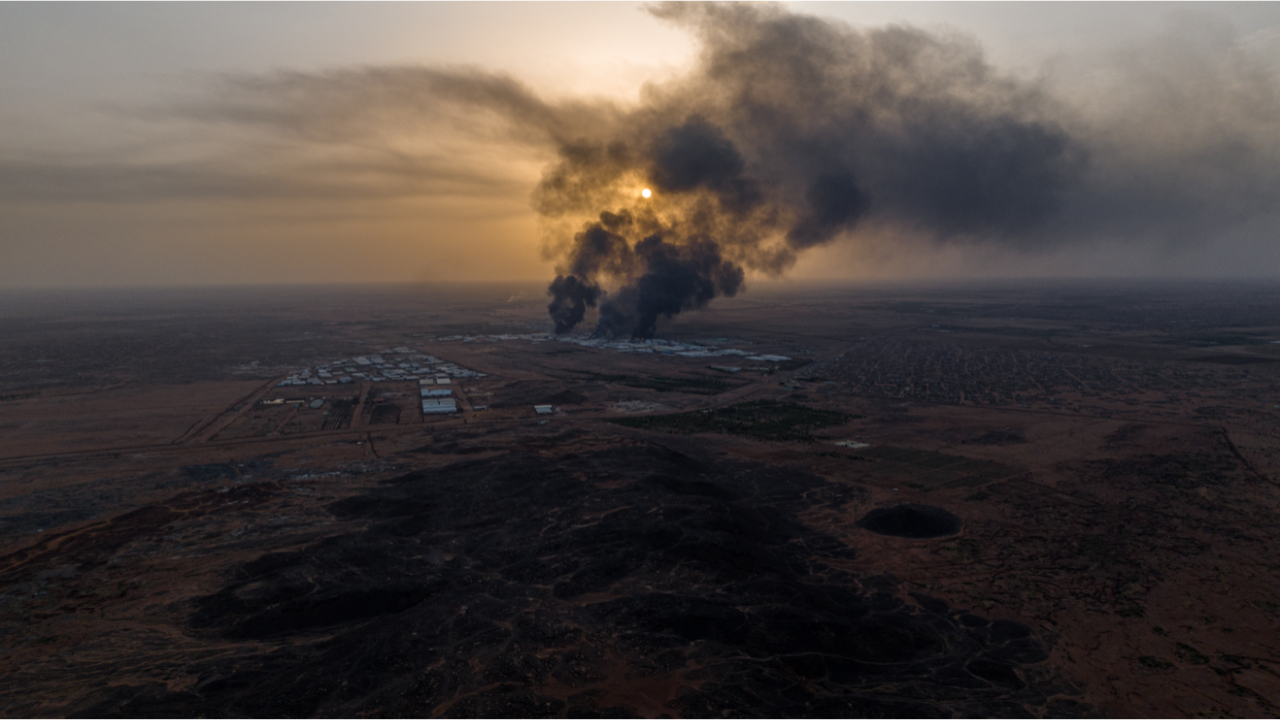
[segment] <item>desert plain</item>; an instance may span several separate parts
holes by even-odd
[[[360,286],[8,293],[0,301],[0,686],[4,716],[511,716],[534,717],[939,716],[1276,716],[1280,707],[1280,287],[1274,283],[1059,282],[943,286],[772,284],[661,323],[655,342],[548,335],[547,299],[538,285]],[[447,389],[457,411],[424,413],[426,389]]]

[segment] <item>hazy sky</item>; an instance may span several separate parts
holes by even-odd
[[[730,149],[736,187],[754,187],[750,218],[740,212],[716,232],[753,233],[751,242],[719,240],[722,255],[753,277],[842,278],[1071,275],[1280,276],[1280,3],[793,3],[747,15],[673,13],[628,3],[227,3],[0,3],[0,287],[422,280],[549,280],[581,258],[569,240],[600,212],[623,209],[613,195],[555,201],[551,176],[595,183],[601,170],[568,151],[579,141],[646,149],[603,183],[664,184],[667,216],[691,211],[703,195],[728,203],[722,180],[651,177],[691,133]],[[764,127],[753,81],[803,85],[818,62],[845,63],[812,82],[865,84],[875,63],[894,63],[920,45],[911,73],[894,81],[892,111],[869,93],[827,104],[827,94],[797,93],[784,113],[774,92]],[[858,210],[822,208],[821,194],[832,187],[856,194]],[[795,147],[843,158],[840,171],[800,161]],[[792,23],[787,14],[823,18],[825,24]],[[920,33],[886,34],[885,27],[906,25]]]

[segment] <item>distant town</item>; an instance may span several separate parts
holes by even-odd
[[[486,375],[402,346],[390,350],[378,355],[360,356],[310,368],[291,375],[276,385],[281,387],[294,386],[350,384],[358,380],[375,382],[396,381],[417,381],[421,388],[422,414],[440,414],[458,412],[452,389],[444,387],[452,384],[454,378],[482,378]],[[312,401],[312,407],[319,407],[324,403],[322,399]]]
[[[483,378],[487,375],[401,345],[376,354],[335,361],[296,372],[278,383],[278,387],[345,385],[360,381],[379,382],[396,382],[417,381],[420,387],[421,407],[423,415],[457,413],[458,405],[451,386],[455,380]],[[694,343],[657,339],[622,341],[578,335],[555,335],[548,333],[473,335],[456,335],[438,338],[434,342],[485,342],[526,341],[537,343],[552,341],[628,353],[641,353],[692,358],[738,357],[748,361],[774,363],[792,360],[788,356],[769,354],[754,354],[749,351],[719,345],[732,342],[728,337]],[[742,370],[737,366],[708,366],[713,369],[733,373]],[[307,400],[308,406],[316,410],[324,405],[324,398]],[[551,414],[551,405],[536,405],[536,414]],[[285,404],[289,400],[278,398],[261,404]],[[472,407],[479,412],[488,409],[483,404]]]

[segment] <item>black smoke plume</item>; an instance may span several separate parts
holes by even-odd
[[[562,334],[571,330],[584,319],[588,307],[595,307],[602,291],[599,286],[584,280],[580,280],[574,275],[557,276],[550,285],[549,292],[554,298],[548,309],[551,315],[557,334]]]
[[[707,239],[695,239],[680,245],[667,244],[658,234],[644,238],[635,245],[634,254],[644,268],[643,273],[602,305],[597,333],[612,336],[629,334],[633,338],[651,338],[654,334],[659,316],[670,318],[683,310],[701,308],[717,296],[734,296],[742,286],[744,277],[742,268],[723,259],[715,242]]]
[[[130,157],[100,165],[0,162],[0,196],[25,202],[135,202],[160,198],[250,199],[265,196],[276,202],[462,197],[521,203],[526,187],[504,158],[551,159],[532,198],[557,268],[549,310],[559,333],[593,322],[601,335],[647,337],[664,319],[742,290],[744,276],[779,276],[804,252],[847,238],[852,252],[831,259],[894,272],[935,271],[943,244],[958,274],[1271,275],[1280,264],[1280,65],[1265,31],[1232,27],[1199,10],[1117,53],[1059,57],[1033,81],[1003,73],[988,64],[976,39],[897,26],[865,30],[760,4],[702,5],[681,3],[650,10],[694,34],[702,45],[696,65],[683,78],[644,86],[638,103],[540,96],[515,78],[474,68],[390,66],[228,77],[201,100],[164,109],[159,118],[213,124],[252,144],[254,162],[238,143],[225,158],[152,165]]]
[[[995,74],[975,48],[904,27],[865,32],[769,7],[676,4],[655,12],[697,31],[704,47],[698,68],[681,82],[648,91],[646,102],[594,137],[585,135],[566,143],[535,194],[535,206],[548,219],[583,218],[549,290],[556,333],[571,331],[584,319],[588,308],[599,308],[598,335],[651,338],[659,320],[741,291],[747,270],[777,275],[793,264],[799,251],[827,243],[863,223],[904,228],[939,239],[1014,238],[1034,230],[1060,210],[1065,195],[1078,183],[1089,160],[1083,146],[1051,118],[1053,108],[1036,89]]]

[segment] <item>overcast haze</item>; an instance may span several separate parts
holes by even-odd
[[[1280,272],[1280,7],[1273,3],[1223,4],[898,3],[656,8],[632,4],[76,4],[0,4],[0,287],[545,279],[576,274],[620,297],[664,267],[695,268],[685,307],[766,279],[1067,276],[1276,277]],[[618,238],[605,257],[591,225]],[[643,323],[644,309],[617,309],[628,323]]]

